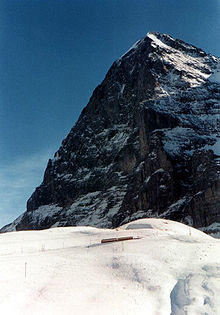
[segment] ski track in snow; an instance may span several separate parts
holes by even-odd
[[[147,314],[151,315],[220,314],[219,296],[220,292],[220,240],[211,237],[195,229],[177,222],[160,219],[140,219],[113,230],[85,227],[75,227],[57,228],[41,231],[12,232],[0,235],[0,314],[16,314],[20,315],[39,314],[43,315],[54,314],[92,314],[122,315],[127,314],[137,315]],[[101,239],[120,236],[132,236],[141,238],[128,241],[101,244]]]

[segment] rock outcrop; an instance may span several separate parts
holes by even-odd
[[[148,33],[146,37],[137,42],[133,47],[112,65],[104,80],[95,90],[88,104],[82,112],[78,120],[56,153],[53,160],[49,160],[42,183],[35,191],[27,202],[27,211],[12,223],[1,230],[1,232],[14,230],[41,229],[57,226],[84,225],[103,227],[116,227],[131,220],[147,217],[160,217],[184,222],[197,227],[206,227],[216,222],[220,222],[220,82],[220,59],[182,41],[160,33]]]

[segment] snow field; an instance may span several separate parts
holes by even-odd
[[[105,314],[109,315],[140,314],[170,314],[174,315],[185,314],[220,314],[219,296],[220,292],[220,241],[209,236],[195,229],[173,221],[158,219],[142,219],[134,221],[114,230],[102,229],[87,227],[73,227],[57,228],[41,231],[12,232],[0,235],[0,314],[16,314],[20,315],[39,314],[43,315],[58,314]],[[127,241],[101,244],[101,239],[122,236],[132,236],[141,238]]]

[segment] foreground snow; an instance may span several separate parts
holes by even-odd
[[[144,219],[130,222],[117,230],[100,229],[88,227],[73,227],[57,228],[41,231],[12,232],[0,235],[0,314],[47,314],[106,314],[138,314],[170,314],[174,315],[187,314],[220,314],[220,240],[215,239],[197,230],[176,222],[159,219]],[[104,244],[100,243],[103,238],[127,236],[140,237],[140,239]]]

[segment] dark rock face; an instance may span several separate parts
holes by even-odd
[[[139,41],[124,55],[113,64],[101,85],[96,88],[88,104],[84,109],[77,122],[56,153],[53,160],[49,160],[42,184],[38,187],[27,202],[27,211],[11,224],[3,228],[2,232],[13,230],[40,229],[56,226],[81,225],[90,225],[102,227],[115,227],[134,219],[146,217],[162,217],[191,224],[196,227],[204,227],[216,222],[220,222],[220,165],[219,160],[220,106],[219,59],[193,46],[159,33],[149,33],[146,37]]]

